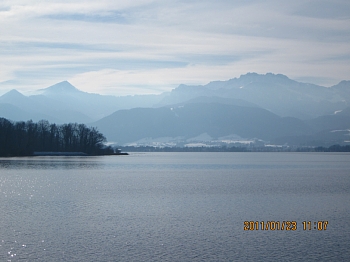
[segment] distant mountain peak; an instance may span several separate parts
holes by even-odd
[[[350,88],[350,81],[344,80],[338,83],[338,84],[331,87],[332,88],[336,88],[345,89]]]
[[[9,94],[13,94],[20,95],[24,95],[18,91],[19,90],[13,89],[8,92],[6,93]]]
[[[263,74],[259,74],[254,72],[250,72],[248,73],[240,76],[239,79],[241,80],[248,79],[252,81],[271,80],[271,79],[276,80],[282,80],[287,81],[285,80],[290,80],[286,75],[280,74],[269,73]]]
[[[11,99],[22,98],[26,96],[24,95],[17,90],[15,89],[13,89],[11,90],[3,95],[4,96],[0,96],[4,99],[9,99],[9,98]]]
[[[28,104],[27,103],[29,99],[29,98],[21,93],[17,90],[15,89],[13,89],[1,96],[0,97],[0,103],[6,103],[14,105],[15,106]]]
[[[62,93],[67,94],[65,93],[70,93],[83,92],[79,90],[67,81],[63,81],[56,84],[44,89],[39,90],[42,91],[43,91],[44,94],[53,93],[57,94],[58,93]]]

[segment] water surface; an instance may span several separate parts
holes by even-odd
[[[331,261],[342,261],[350,259],[349,245],[350,241],[350,154],[334,153],[134,153],[128,156],[0,158],[0,261],[199,261],[304,261],[308,260]],[[296,231],[266,230],[243,231],[244,221],[296,221],[298,226]],[[328,221],[327,230],[303,230],[303,221]]]

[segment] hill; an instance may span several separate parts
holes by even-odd
[[[209,135],[212,139],[216,139],[226,136],[236,136],[244,138],[252,138],[266,140],[270,140],[282,136],[288,136],[306,134],[310,134],[312,131],[304,122],[298,119],[289,117],[284,118],[276,115],[264,109],[255,107],[248,107],[216,103],[190,103],[173,107],[149,108],[138,108],[127,110],[120,110],[92,124],[96,126],[105,134],[108,140],[123,144],[133,142],[144,138],[179,137],[183,140],[187,140],[205,133]]]

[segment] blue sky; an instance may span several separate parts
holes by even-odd
[[[296,80],[329,86],[336,84],[342,80],[350,80],[350,2],[346,0],[296,0],[292,1],[226,0],[139,0],[129,1],[107,0],[92,1],[88,0],[57,1],[25,0],[1,0],[0,5],[0,95],[14,88],[24,93],[29,91],[47,87],[61,81],[67,80],[83,91],[114,95],[155,94],[170,90],[181,84],[204,84],[216,80],[227,80],[248,72],[267,73],[280,73]]]

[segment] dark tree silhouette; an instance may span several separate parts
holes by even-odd
[[[0,118],[0,156],[23,156],[32,155],[34,151],[47,152],[82,152],[90,155],[113,154],[114,152],[112,148],[103,146],[106,139],[96,128],[89,128],[83,124],[72,123],[60,125],[52,124],[45,120],[42,120],[35,124],[32,120],[25,122],[13,122],[4,118]]]

